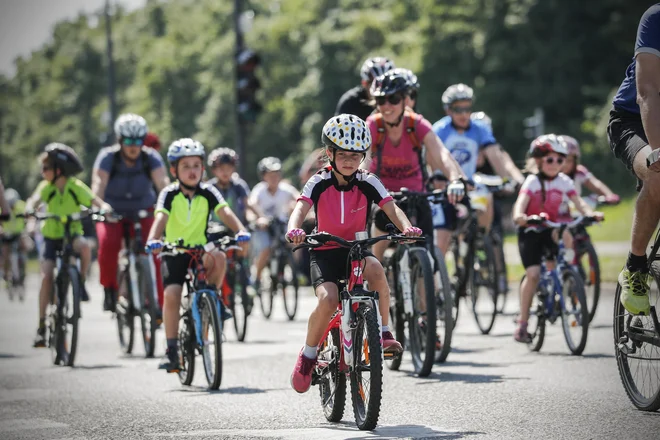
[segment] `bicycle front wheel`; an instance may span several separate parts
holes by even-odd
[[[155,300],[154,283],[150,266],[151,262],[150,257],[145,255],[140,255],[137,261],[137,276],[141,303],[140,310],[140,316],[141,328],[146,358],[154,358],[156,334],[158,327],[157,316],[158,318],[158,305]]]
[[[299,286],[298,273],[296,263],[293,257],[293,253],[289,251],[284,254],[280,263],[280,280],[279,287],[281,290],[286,313],[290,321],[295,319],[298,306],[298,294]]]
[[[377,312],[369,306],[361,304],[356,313],[356,328],[353,334],[353,345],[355,349],[353,356],[353,366],[350,376],[351,390],[354,414],[357,426],[361,430],[371,430],[375,428],[379,417],[382,393],[382,381],[383,377],[382,366],[383,353],[381,343],[381,330],[378,324]]]
[[[437,362],[444,363],[451,350],[451,343],[454,325],[453,320],[453,301],[452,290],[444,258],[439,252],[436,252],[438,274],[440,283],[436,291],[436,329],[437,335],[436,352],[435,357]]]
[[[230,302],[230,306],[233,316],[234,328],[239,342],[244,342],[247,329],[247,324],[249,313],[249,303],[250,299],[247,292],[249,281],[246,268],[243,264],[236,262],[235,267],[235,271],[230,278],[233,282],[233,290]]]
[[[593,321],[600,296],[600,267],[597,253],[591,242],[587,241],[578,257],[578,264],[577,269],[583,280],[587,306],[589,313],[589,322]]]
[[[435,292],[432,267],[426,248],[409,248],[410,257],[411,287],[413,298],[413,315],[408,319],[409,349],[411,354],[414,371],[421,377],[427,377],[431,372],[435,358],[437,336],[436,329],[436,311]]]
[[[195,331],[193,323],[194,321],[191,315],[190,311],[186,311],[181,317],[179,321],[178,344],[178,351],[180,359],[180,364],[181,368],[178,374],[181,385],[190,385],[193,381],[195,369]]]
[[[540,293],[537,285],[529,312],[528,327],[528,332],[531,337],[527,345],[530,350],[536,352],[540,351],[544,342],[546,326],[545,311],[545,307],[543,298]],[[525,279],[525,275],[522,276],[519,292],[522,292],[522,284]]]
[[[498,291],[494,252],[489,236],[483,236],[475,246],[473,264],[474,269],[469,280],[468,279],[470,295],[472,302],[472,311],[478,326],[482,334],[487,334],[492,330],[497,313],[497,301]]]
[[[614,304],[614,341],[617,364],[622,384],[628,396],[635,407],[643,411],[656,411],[660,409],[660,345],[658,341],[660,337],[655,330],[653,320],[648,316],[634,316],[627,312],[620,302],[621,287],[618,283],[615,295]],[[652,278],[649,296],[650,304],[657,311],[660,307],[660,267],[654,262],[650,271]],[[646,341],[641,340],[640,336],[647,336]]]
[[[589,315],[584,292],[584,288],[581,277],[572,269],[565,269],[562,273],[562,286],[563,306],[561,310],[562,326],[565,338],[569,349],[573,355],[580,355],[584,350],[587,341],[589,321]]]
[[[218,389],[220,385],[222,376],[222,330],[217,307],[215,302],[221,300],[215,298],[213,294],[209,292],[202,292],[200,297],[199,308],[200,309],[202,341],[203,345],[201,348],[203,362],[209,389],[214,390]]]
[[[273,307],[273,301],[277,286],[277,274],[271,274],[269,268],[273,265],[269,265],[263,269],[260,279],[258,294],[260,301],[260,305],[263,316],[267,319],[271,318]]]
[[[323,342],[322,340],[320,351],[318,355],[318,363],[314,374],[320,374],[319,379],[319,388],[322,407],[327,420],[331,422],[338,422],[342,419],[345,407],[346,393],[346,374],[340,370],[340,353],[341,347],[339,333],[339,328],[333,328]]]
[[[118,273],[118,294],[117,303],[115,309],[117,326],[120,348],[124,354],[131,354],[133,349],[135,334],[134,320],[135,316],[131,302],[132,301],[130,277],[128,270],[124,269]]]
[[[389,327],[393,330],[396,340],[400,342],[404,350],[406,349],[405,322],[403,311],[403,307],[401,295],[396,281],[397,276],[391,254],[390,256],[385,255],[383,265],[390,290],[390,314]],[[398,371],[402,362],[403,352],[401,355],[392,357],[386,364],[390,370]]]
[[[59,364],[67,366],[73,366],[75,359],[77,348],[80,311],[80,275],[75,267],[69,267],[67,272],[56,281],[56,310],[55,329],[56,341],[54,348],[56,351],[55,359],[59,359]]]

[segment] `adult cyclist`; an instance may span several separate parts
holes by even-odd
[[[448,196],[451,203],[455,203],[463,197],[465,188],[461,179],[465,176],[457,163],[434,132],[428,120],[406,108],[406,99],[409,88],[408,79],[400,73],[389,72],[374,79],[369,92],[375,98],[376,112],[366,120],[372,136],[372,146],[365,167],[380,178],[385,188],[391,191],[399,191],[403,186],[412,191],[421,192],[425,190],[426,163],[434,170],[439,169],[453,181],[448,188]],[[433,244],[433,228],[431,210],[428,201],[424,200],[418,206],[417,226],[421,228],[429,246]],[[372,234],[376,235],[385,234],[387,224],[391,222],[382,210],[375,210]],[[386,241],[373,245],[373,254],[381,261],[387,245]]]
[[[354,114],[364,121],[374,110],[374,105],[370,91],[370,87],[374,79],[395,68],[394,62],[385,57],[372,57],[364,61],[360,70],[361,84],[352,88],[343,94],[336,107],[335,116],[342,114]]]
[[[135,217],[138,211],[145,210],[153,211],[157,196],[155,190],[159,191],[167,186],[169,182],[162,158],[156,150],[144,145],[148,130],[147,123],[141,116],[134,114],[122,114],[116,121],[114,127],[118,144],[101,149],[94,163],[92,182],[92,190],[95,195],[110,205],[116,213],[128,220]],[[98,259],[100,274],[100,283],[104,286],[105,296],[103,310],[114,311],[118,286],[117,281],[118,257],[123,241],[123,227],[121,223],[96,223],[96,229],[98,240]],[[154,258],[155,273],[154,275],[159,301],[162,305],[162,281],[160,271],[160,262]],[[141,219],[142,234],[145,244],[154,217]]]
[[[446,89],[442,96],[443,105],[447,115],[433,125],[433,130],[446,146],[461,167],[464,175],[471,179],[476,171],[478,157],[481,151],[500,177],[509,175],[500,154],[501,148],[497,147],[497,143],[490,129],[479,121],[472,121],[470,116],[472,112],[473,89],[464,84],[455,84]],[[456,226],[456,211],[453,206],[444,205],[445,225],[436,231],[437,244],[442,253],[446,253],[450,242],[452,229]],[[487,194],[487,210],[483,213],[479,213],[478,222],[482,228],[489,230],[492,223],[493,214],[492,201],[492,196]]]

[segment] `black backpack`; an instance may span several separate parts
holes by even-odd
[[[151,182],[151,169],[149,163],[149,158],[148,154],[144,150],[144,146],[140,153],[140,157],[142,161],[142,171]],[[121,151],[119,150],[113,154],[113,159],[111,169],[109,175],[109,180],[111,180],[118,172],[119,167],[121,159]]]

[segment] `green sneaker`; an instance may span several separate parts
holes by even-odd
[[[622,288],[620,300],[625,309],[633,315],[644,315],[648,316],[650,312],[649,293],[650,289],[649,285],[650,275],[639,271],[631,272],[628,268],[624,268],[620,273],[618,277],[618,281]]]

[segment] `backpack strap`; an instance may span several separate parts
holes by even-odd
[[[149,157],[143,145],[140,153],[140,157],[142,162],[142,169],[143,173],[147,176],[148,180],[151,180],[151,168],[149,162]],[[119,167],[121,162],[121,150],[119,150],[113,154],[113,158],[111,168],[109,175],[109,180],[111,180],[118,172]]]
[[[416,129],[419,122],[422,118],[422,116],[409,110],[405,110],[404,114],[406,126],[405,124],[406,131],[417,154],[420,166],[422,177],[424,183],[428,181],[428,175],[423,145],[416,133]]]
[[[74,191],[70,188],[68,188],[68,193],[70,194],[77,206],[81,206],[78,198]],[[57,192],[57,189],[54,189],[48,196],[46,200],[46,204],[50,203],[55,196]]]

